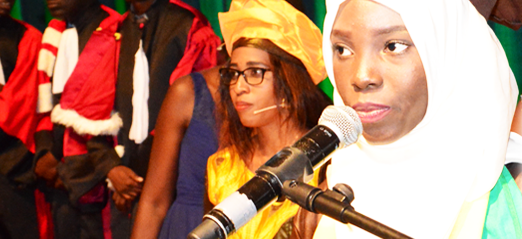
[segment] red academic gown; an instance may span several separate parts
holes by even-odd
[[[42,35],[37,29],[26,23],[21,21],[17,21],[26,28],[24,36],[18,46],[19,53],[16,66],[0,94],[0,127],[4,132],[21,140],[27,148],[34,153],[35,148],[33,135],[36,127],[36,116],[35,111],[38,93],[37,90],[38,85],[37,78],[37,53],[40,47]]]
[[[121,120],[117,113],[113,113],[119,49],[119,35],[118,28],[122,20],[121,15],[109,8],[100,6],[108,15],[91,35],[79,57],[78,62],[72,73],[65,84],[61,97],[54,96],[54,106],[50,104],[52,100],[51,85],[49,81],[52,75],[58,47],[60,42],[61,34],[65,29],[65,22],[53,20],[44,33],[44,44],[40,54],[41,64],[39,68],[40,82],[39,107],[39,124],[36,136],[37,144],[37,155],[41,156],[50,151],[60,162],[57,168],[58,173],[67,191],[68,203],[80,214],[91,213],[100,213],[105,206],[108,199],[105,181],[106,175],[110,169],[119,164],[119,160],[113,162],[115,152],[113,139],[121,126]],[[59,215],[53,209],[55,228],[55,233],[60,233],[61,228],[69,227],[68,223],[74,223]],[[64,202],[52,201],[54,209],[57,205]],[[60,102],[55,102],[58,97]]]
[[[34,168],[34,152],[35,148],[33,135],[36,128],[36,115],[35,110],[37,102],[38,85],[37,78],[37,61],[42,35],[38,30],[25,22],[9,19],[10,24],[16,25],[17,29],[23,29],[23,35],[16,47],[18,52],[14,68],[7,79],[5,85],[0,93],[0,171],[2,178],[0,193],[0,226],[4,228],[0,233],[0,237],[33,238],[39,234],[35,206],[34,185],[35,181]]]
[[[170,0],[171,3],[178,5],[192,12],[195,16],[189,33],[187,39],[187,44],[184,52],[184,56],[177,65],[170,78],[170,84],[180,77],[191,73],[210,68],[216,65],[217,57],[217,48],[220,44],[220,39],[215,34],[208,21],[202,13],[180,0]]]

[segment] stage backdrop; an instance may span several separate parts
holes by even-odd
[[[520,92],[522,92],[522,28],[516,31],[501,25],[490,22],[490,25],[498,37],[507,55],[511,67],[517,80]],[[12,10],[11,14],[14,18],[23,20],[33,25],[41,31],[43,31],[48,23],[52,18],[49,13],[44,0],[17,0]],[[209,20],[216,34],[221,37],[221,32],[219,28],[217,13],[227,11],[230,5],[230,0],[182,0],[200,10]],[[305,13],[322,30],[324,18],[326,12],[324,0],[287,0],[297,8]],[[125,0],[100,0],[100,2],[112,8],[121,13],[127,12],[128,4]],[[331,97],[332,96],[333,88],[329,80],[326,80],[318,85]]]

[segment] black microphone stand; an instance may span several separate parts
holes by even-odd
[[[323,214],[345,224],[350,223],[360,228],[381,238],[404,239],[411,239],[411,238],[389,227],[359,213],[355,211],[351,204],[354,198],[353,191],[347,184],[338,184],[334,186],[333,190],[322,191],[321,189],[311,186],[305,183],[294,180],[288,180],[283,183],[283,188],[282,192],[285,197],[295,203],[307,210],[316,213]]]

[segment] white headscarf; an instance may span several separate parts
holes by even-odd
[[[352,204],[357,211],[414,238],[448,238],[463,203],[479,198],[491,190],[501,173],[505,158],[510,126],[516,104],[518,92],[516,82],[502,47],[485,20],[468,0],[375,0],[400,14],[419,53],[426,73],[428,92],[428,105],[425,117],[410,133],[390,144],[377,146],[368,144],[362,136],[357,144],[336,153],[328,170],[328,182],[330,187],[340,182],[350,185],[354,189],[355,200]],[[342,0],[327,1],[327,14],[325,19],[323,49],[328,74],[335,87],[332,62],[332,51],[330,39],[333,24]],[[365,238],[371,234],[356,230],[355,238]],[[336,89],[334,100],[335,104],[343,104]],[[336,230],[340,239],[338,228],[348,228],[337,225]]]

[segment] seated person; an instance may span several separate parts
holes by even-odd
[[[322,111],[330,102],[326,95],[315,85],[325,79],[321,49],[321,35],[319,29],[303,14],[284,1],[232,1],[231,11],[219,15],[223,36],[231,58],[229,63],[220,70],[221,82],[219,87],[220,101],[217,107],[219,130],[219,151],[209,158],[207,168],[207,191],[208,199],[212,205],[217,205],[253,177],[256,170],[281,149],[294,143],[316,124]],[[286,227],[281,228],[283,224],[293,217],[297,211],[298,206],[289,201],[276,203],[262,211],[243,227],[228,238],[255,238],[264,239],[273,238],[282,229],[279,233],[285,233]]]

